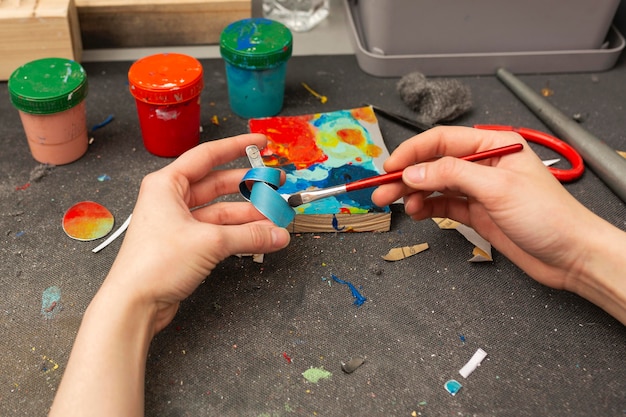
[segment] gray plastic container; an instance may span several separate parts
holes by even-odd
[[[427,75],[469,75],[492,74],[502,66],[516,73],[586,72],[607,70],[613,66],[626,45],[624,37],[610,25],[620,0],[568,0],[567,7],[559,0],[528,0],[515,2],[506,0],[344,0],[349,28],[359,66],[367,73],[377,76],[401,76],[413,71],[419,71]],[[480,15],[481,27],[473,24],[471,32],[457,26],[462,9],[472,3],[472,12],[466,11],[465,20],[475,20],[472,16]],[[509,5],[515,3],[536,7],[535,14],[512,14],[511,9],[503,10],[501,4]],[[458,6],[455,10],[456,18],[440,13],[440,8],[454,4]],[[562,13],[575,22],[561,22]],[[547,20],[542,16],[554,17],[552,28]],[[498,18],[495,10],[507,17]],[[506,22],[510,24],[511,30],[505,31]],[[571,12],[577,6],[575,16]]]
[[[363,29],[363,40],[368,51],[382,55],[472,53],[527,51],[576,50],[599,49],[603,43],[621,0],[350,0],[356,6],[353,10]]]

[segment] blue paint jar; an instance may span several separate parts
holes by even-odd
[[[244,118],[265,117],[276,115],[282,108],[284,99],[285,81],[287,63],[292,54],[293,40],[290,30],[284,25],[278,22],[263,18],[251,18],[237,21],[230,24],[222,32],[220,38],[220,53],[225,62],[226,74],[230,107],[234,113]]]

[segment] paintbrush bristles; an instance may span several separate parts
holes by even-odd
[[[291,207],[295,207],[299,206],[303,204],[302,195],[301,197],[300,193],[298,193],[290,196],[287,201],[288,203]]]

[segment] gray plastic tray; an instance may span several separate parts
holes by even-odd
[[[611,27],[603,48],[584,50],[528,51],[473,53],[382,55],[374,53],[366,49],[363,37],[362,23],[358,19],[359,13],[357,13],[358,3],[350,0],[344,0],[347,21],[358,64],[362,70],[374,76],[390,77],[402,76],[411,72],[418,71],[431,76],[449,76],[495,74],[497,69],[503,67],[514,73],[547,73],[592,72],[608,70],[614,66],[626,44],[625,39],[615,27]]]

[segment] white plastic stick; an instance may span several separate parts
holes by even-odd
[[[487,355],[485,351],[479,348],[472,357],[459,371],[460,375],[466,378],[479,366],[482,361]]]

